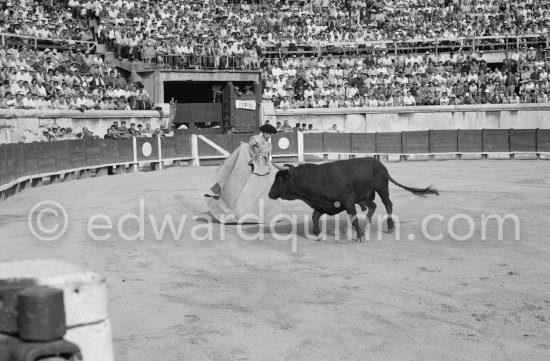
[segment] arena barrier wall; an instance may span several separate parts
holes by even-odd
[[[374,133],[391,132],[441,130],[472,129],[480,130],[485,129],[550,129],[550,119],[548,115],[550,108],[550,103],[524,104],[494,104],[472,105],[442,106],[374,107],[328,108],[298,109],[274,109],[271,103],[263,102],[262,107],[262,119],[269,120],[273,125],[280,121],[282,125],[285,120],[293,127],[297,124],[311,126],[313,131],[326,132],[335,124],[340,131],[348,133]]]
[[[181,134],[167,138],[150,138],[78,140],[4,144],[0,145],[0,200],[20,191],[28,186],[35,187],[41,185],[46,177],[52,183],[68,181],[74,179],[138,171],[140,168],[149,167],[154,170],[161,169],[167,165],[194,165],[219,164],[244,142],[248,143],[252,134],[213,135]],[[550,159],[550,129],[486,129],[480,130],[461,129],[457,130],[438,130],[370,133],[278,133],[271,138],[273,149],[272,156],[275,161],[302,162],[308,159],[338,159],[362,156],[372,156],[391,161],[408,160],[452,159]]]

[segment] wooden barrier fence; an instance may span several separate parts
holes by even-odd
[[[80,140],[6,144],[0,145],[0,200],[22,190],[28,186],[35,187],[41,185],[45,177],[52,183],[87,177],[138,171],[142,167],[148,166],[155,170],[161,169],[168,163],[179,166],[183,163],[190,165],[218,164],[243,142],[247,142],[252,134],[209,135],[185,134],[167,138],[151,138]],[[365,156],[385,157],[389,160],[432,159],[460,159],[464,157],[476,159],[488,158],[509,159],[550,159],[550,129],[486,129],[482,130],[438,130],[384,133],[279,133],[272,137],[274,161],[302,161],[312,156],[326,158],[333,155],[348,157]]]

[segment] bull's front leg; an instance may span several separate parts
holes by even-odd
[[[314,210],[314,212],[312,216],[313,226],[313,233],[318,241],[319,239],[320,241],[320,236],[321,230],[319,222],[321,217],[323,214],[324,213],[318,210]]]
[[[355,229],[357,233],[357,242],[362,242],[365,240],[365,236],[364,232],[359,223],[358,218],[355,207],[355,203],[351,203],[346,205],[346,210],[349,216],[353,226]]]

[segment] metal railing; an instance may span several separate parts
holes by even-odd
[[[537,48],[541,46],[545,49],[549,48],[550,32],[541,34],[484,36],[447,38],[418,39],[404,40],[398,39],[382,41],[333,42],[300,43],[286,46],[278,44],[272,44],[266,45],[262,55],[268,57],[279,57],[297,55],[314,56],[318,57],[333,54],[353,53],[358,55],[385,51],[390,55],[396,55],[413,52],[422,53],[428,51],[438,53],[445,53],[462,50],[467,51],[483,51],[489,53],[503,52],[507,55],[509,51],[525,46]]]
[[[184,69],[207,70],[259,70],[259,60],[260,59],[240,56],[225,56],[203,55],[173,55],[157,54],[155,57],[144,63],[146,67],[161,69]]]
[[[33,49],[43,48],[47,48],[68,49],[72,45],[77,45],[79,44],[85,46],[87,51],[91,51],[97,46],[97,42],[67,39],[45,38],[36,38],[38,37],[20,35],[9,33],[0,33],[2,45],[4,46],[8,45],[13,46],[27,46],[35,48]]]

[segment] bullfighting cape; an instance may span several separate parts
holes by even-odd
[[[282,208],[279,200],[273,200],[269,198],[268,194],[274,181],[276,172],[272,170],[268,171],[263,167],[253,169],[256,164],[253,160],[253,154],[249,144],[242,143],[216,170],[216,184],[210,189],[212,193],[205,195],[206,205],[214,217],[221,223],[254,223],[269,224],[280,219]]]

